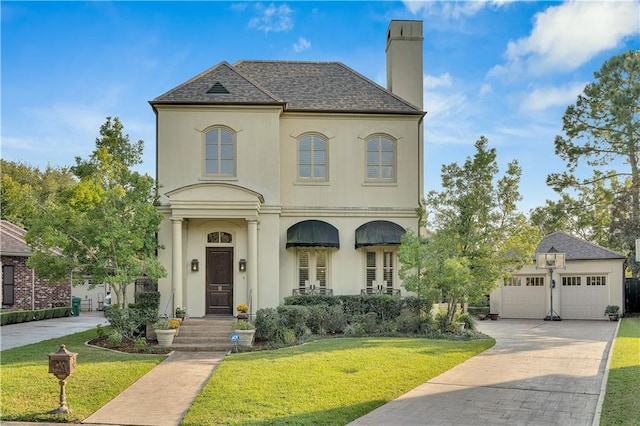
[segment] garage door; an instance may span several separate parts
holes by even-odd
[[[608,285],[606,276],[563,276],[560,288],[560,300],[559,315],[564,319],[596,319],[600,320],[604,319],[604,310],[608,303]]]
[[[502,317],[509,318],[542,319],[546,315],[545,304],[545,296],[544,277],[519,277],[502,287]]]

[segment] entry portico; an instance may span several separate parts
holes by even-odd
[[[261,194],[238,185],[214,182],[190,185],[165,193],[169,201],[165,212],[171,220],[171,240],[172,290],[175,306],[189,305],[193,317],[208,314],[232,314],[235,301],[234,294],[244,303],[251,305],[257,300],[258,254],[258,222],[264,199]],[[234,268],[241,258],[247,264],[244,271]],[[201,267],[199,259],[205,259]],[[197,303],[198,299],[205,303]]]

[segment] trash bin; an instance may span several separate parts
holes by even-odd
[[[79,316],[80,312],[81,302],[81,298],[79,297],[72,297],[72,315],[75,316]]]

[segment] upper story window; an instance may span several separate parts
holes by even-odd
[[[205,134],[205,160],[204,168],[205,174],[211,175],[228,176],[235,176],[236,160],[235,133],[225,128],[214,128],[209,130]]]
[[[396,160],[396,141],[385,135],[375,135],[366,140],[366,175],[368,181],[375,181],[394,182],[396,178],[395,168]]]
[[[315,135],[305,135],[298,139],[298,179],[303,180],[309,180],[326,181],[328,168],[327,159],[327,152],[328,142],[323,136]]]

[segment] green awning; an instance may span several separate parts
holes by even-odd
[[[357,228],[355,232],[355,248],[357,249],[361,247],[385,245],[399,245],[402,237],[405,233],[405,229],[393,222],[381,220],[377,220],[366,223]]]
[[[287,231],[287,239],[286,248],[295,247],[322,247],[339,248],[339,236],[338,229],[332,225],[323,221],[315,220],[306,220],[292,225]]]

